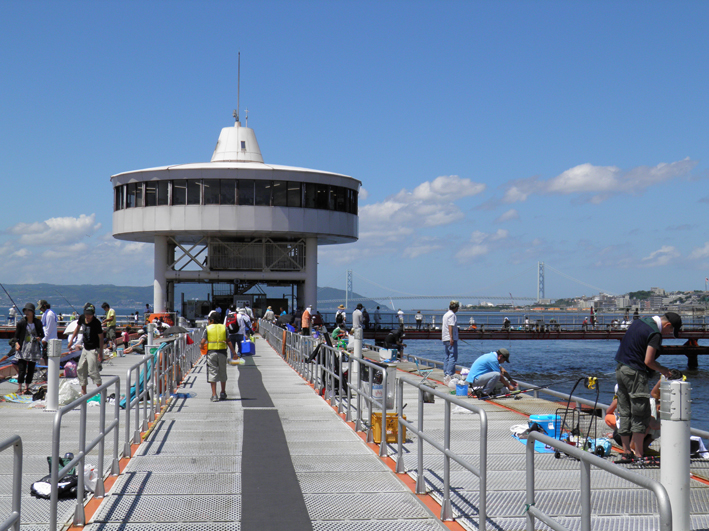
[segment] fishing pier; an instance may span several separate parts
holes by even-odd
[[[358,362],[325,345],[311,361],[314,341],[263,323],[254,354],[243,366],[228,366],[227,399],[212,404],[203,356],[183,342],[161,352],[154,372],[126,410],[118,410],[116,431],[105,436],[105,460],[96,448],[86,451],[85,463],[100,463],[105,492],[97,492],[87,500],[60,499],[53,515],[51,501],[29,497],[30,484],[47,474],[47,455],[70,453],[82,458],[76,432],[93,439],[96,423],[105,413],[107,424],[114,419],[113,406],[88,408],[88,424],[82,428],[83,417],[72,403],[62,413],[60,444],[52,447],[52,414],[13,403],[0,404],[5,437],[21,436],[22,474],[16,477],[11,450],[0,453],[0,522],[13,512],[13,496],[19,495],[21,529],[77,529],[80,522],[88,531],[181,529],[298,530],[495,530],[520,531],[542,516],[570,529],[590,529],[591,514],[596,529],[672,529],[669,501],[660,481],[660,468],[612,464],[613,457],[603,459],[574,448],[567,451],[583,461],[566,456],[563,442],[550,440],[562,449],[559,459],[552,453],[530,453],[530,447],[511,437],[510,426],[526,423],[530,414],[554,414],[563,395],[548,388],[488,401],[452,396],[437,365],[414,359],[394,365],[379,365],[377,349],[363,351],[366,357]],[[690,530],[709,528],[709,460],[690,459]],[[134,384],[146,357],[127,356],[108,363],[103,377],[120,379],[121,394],[131,388],[124,378],[132,371]],[[358,365],[360,378],[346,382],[340,375]],[[373,384],[378,370],[384,377],[381,395]],[[378,411],[395,423],[375,421]],[[588,485],[578,475],[587,465]],[[575,397],[578,407],[594,405]],[[392,386],[384,374],[395,374]],[[0,390],[7,392],[9,384],[1,383]]]

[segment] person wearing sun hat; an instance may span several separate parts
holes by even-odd
[[[494,394],[495,388],[500,381],[510,391],[517,389],[517,383],[509,374],[501,364],[505,362],[509,363],[510,354],[507,348],[501,348],[496,351],[480,356],[473,364],[465,381],[473,384],[474,391],[477,390],[478,394],[482,396]]]
[[[622,459],[632,458],[630,444],[632,439],[637,457],[642,459],[643,440],[648,427],[650,416],[650,395],[649,380],[655,371],[669,379],[671,370],[655,361],[661,352],[662,336],[671,334],[677,339],[682,326],[681,316],[673,312],[668,312],[663,315],[647,316],[633,321],[622,338],[614,360],[617,362],[616,377],[618,385],[617,400],[617,410],[621,428],[619,430],[623,448]]]
[[[345,307],[342,303],[338,307],[335,317],[335,321],[337,325],[338,326],[342,329],[344,329],[346,321],[346,314]]]

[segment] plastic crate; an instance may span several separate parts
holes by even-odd
[[[387,413],[386,426],[386,442],[391,443],[398,442],[398,428],[399,426],[397,413],[392,412]],[[381,432],[382,412],[373,412],[371,420],[374,442],[380,445],[381,441]],[[406,440],[406,429],[404,426],[402,431],[403,440]],[[404,414],[402,419],[406,420],[406,416]]]

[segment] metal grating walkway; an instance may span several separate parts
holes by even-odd
[[[278,529],[300,529],[366,531],[409,530],[431,531],[446,529],[369,448],[313,390],[262,339],[258,339],[256,354],[242,367],[228,367],[227,401],[211,403],[203,360],[195,369],[196,377],[186,379],[190,397],[173,401],[97,511],[86,531],[179,530],[186,529],[243,531]],[[273,507],[273,493],[254,483],[254,451],[262,460],[263,469],[268,470],[268,441],[263,438],[259,448],[254,448],[249,433],[262,433],[263,423],[278,424],[287,445],[286,456],[295,478],[294,488],[307,513],[307,523],[289,521],[289,504],[299,502],[285,500],[281,516]],[[261,477],[266,489],[270,489],[268,481],[281,478]],[[282,455],[269,457],[274,460],[283,459]]]
[[[525,394],[518,399],[508,398],[495,401],[474,401],[488,412],[488,464],[487,529],[511,531],[527,529],[524,513],[526,477],[525,470],[525,446],[511,437],[510,426],[527,423],[527,414],[553,414],[559,405],[542,399],[537,399]],[[656,501],[651,493],[604,471],[593,468],[591,474],[593,530],[649,530],[659,527]],[[535,454],[536,505],[572,531],[580,528],[579,463],[571,458],[556,459],[553,454]],[[451,462],[451,501],[456,519],[465,529],[478,530],[479,479],[455,462]],[[477,415],[452,412],[451,449],[478,467],[479,424]],[[440,502],[443,490],[443,455],[424,441],[423,453],[426,487],[430,494]],[[690,498],[692,531],[709,530],[709,486],[692,480]],[[441,399],[432,404],[424,404],[424,429],[442,444],[444,409]],[[408,433],[403,452],[407,473],[415,480],[418,454],[416,437]],[[410,386],[404,386],[404,402],[410,404],[406,411],[408,421],[417,422],[416,390]],[[708,476],[709,460],[692,459],[692,472]],[[659,468],[635,468],[630,465],[623,465],[657,481],[661,478]],[[606,434],[605,423],[599,418],[598,425],[599,435]],[[397,445],[389,444],[389,455],[396,459]],[[550,529],[536,520],[534,529]],[[398,375],[417,380],[405,370]],[[445,392],[446,388],[439,384],[438,389]]]

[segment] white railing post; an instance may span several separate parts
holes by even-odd
[[[58,339],[49,340],[48,351],[47,401],[45,410],[55,412],[58,407],[58,400],[59,378],[62,341]]]
[[[358,359],[362,359],[363,330],[359,327],[354,329],[353,333],[354,345],[354,350],[353,357]],[[360,363],[355,363],[352,368],[353,372],[349,377],[350,381],[359,382]],[[358,409],[358,415],[360,413]]]
[[[690,529],[690,425],[691,414],[690,384],[679,380],[661,382],[661,419],[662,441],[661,482],[667,491],[672,509],[672,519],[673,529],[681,530]]]

